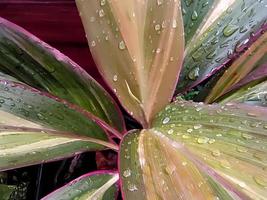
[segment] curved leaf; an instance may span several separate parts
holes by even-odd
[[[211,12],[215,7],[218,2],[218,0],[201,0],[197,1],[191,0],[182,0],[182,8],[183,20],[185,36],[185,40],[186,44],[190,43],[190,41],[196,33],[199,28],[202,24],[205,24],[206,18]]]
[[[176,102],[169,106],[157,116],[153,124],[155,128],[148,130],[137,131],[126,135],[121,145],[120,156],[120,166],[122,182],[122,188],[125,199],[204,199],[222,199],[226,200],[237,199],[250,199],[256,200],[265,199],[267,192],[267,177],[265,171],[267,167],[267,151],[266,147],[267,143],[267,110],[259,107],[236,104],[228,104],[223,106],[215,105],[207,105],[188,102]]]
[[[124,122],[120,112],[115,103],[105,90],[79,66],[67,57],[58,51],[18,26],[5,20],[0,17],[0,70],[33,87],[50,93],[64,99],[81,107],[92,113],[105,121],[112,126],[116,127],[120,131],[124,131]]]
[[[246,46],[248,39],[254,40],[260,36],[260,35],[267,27],[265,23],[267,19],[265,6],[266,0],[259,1],[251,0],[235,0],[235,2],[198,38],[187,47],[187,53],[184,62],[184,66],[182,70],[176,91],[177,93],[185,91],[195,86],[213,74],[231,60],[241,53],[239,50],[240,45]]]
[[[217,82],[206,99],[205,100],[206,103],[210,103],[213,102],[227,91],[232,86],[237,83],[254,69],[258,67],[258,62],[263,59],[266,59],[267,49],[267,33],[265,33],[242,55],[230,66],[228,70],[226,70],[222,76]]]
[[[118,190],[117,189],[116,182],[118,181],[119,177],[117,173],[106,171],[96,171],[82,176],[76,179],[59,189],[50,194],[41,200],[73,200],[71,199],[80,200],[116,200]]]
[[[147,127],[154,115],[166,105],[170,100],[172,96],[180,69],[183,57],[183,33],[182,18],[180,6],[180,1],[156,1],[152,0],[144,1],[133,0],[125,1],[89,1],[78,0],[76,1],[83,22],[92,54],[101,73],[118,97],[122,104],[127,110],[134,117],[146,127]]]
[[[15,186],[0,184],[0,190],[1,200],[9,200],[12,193],[15,189]]]
[[[0,80],[0,113],[1,111],[0,122],[2,124],[13,126],[16,124],[19,126],[24,126],[28,127],[24,121],[20,122],[19,118],[30,121],[39,125],[36,127],[50,127],[57,130],[72,132],[82,135],[92,137],[97,139],[106,140],[108,139],[104,130],[99,125],[103,126],[101,121],[86,111],[79,108],[73,105],[69,104],[65,101],[34,89],[22,84],[9,81]],[[34,125],[29,125],[30,129]]]
[[[222,104],[224,104],[228,102],[237,102],[244,103],[257,106],[262,106],[267,107],[267,81],[264,81],[264,82],[257,84],[251,87],[245,86],[247,87],[241,87],[240,89],[229,95],[227,95],[222,99],[219,102]]]
[[[78,136],[72,133],[65,132],[61,132],[49,129],[41,128],[42,129],[37,128],[13,127],[0,125],[0,171],[27,166],[40,163],[48,162],[57,160],[72,156],[82,152],[95,150],[102,149],[108,147],[117,150],[116,145],[97,139],[86,137]]]

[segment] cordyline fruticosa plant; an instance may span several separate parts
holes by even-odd
[[[2,171],[66,158],[85,151],[97,151],[112,149],[118,153],[118,171],[99,171],[86,174],[43,198],[47,200],[56,199],[116,199],[119,188],[125,200],[152,200],[161,199],[170,200],[217,199],[226,200],[231,199],[254,200],[267,199],[267,98],[267,32],[267,0],[98,0],[76,0],[92,55],[100,72],[122,105],[132,117],[142,124],[143,130],[131,130],[126,133],[124,120],[118,107],[106,91],[79,66],[61,53],[19,27],[0,18],[0,165]],[[201,83],[196,98],[205,103],[197,103],[176,98],[171,102],[174,94],[183,94]],[[12,192],[12,187],[2,185],[0,191],[7,196]],[[121,139],[120,146],[115,143],[114,138]]]

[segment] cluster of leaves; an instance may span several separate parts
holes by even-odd
[[[266,199],[267,193],[267,97],[267,59],[266,55],[267,47],[266,21],[267,0],[140,0],[99,0],[95,1],[77,0],[77,4],[92,54],[100,72],[128,113],[142,125],[143,130],[131,130],[126,133],[125,123],[120,110],[109,94],[79,66],[61,53],[21,28],[5,20],[0,18],[0,171],[63,159],[87,151],[97,151],[111,149],[119,153],[118,171],[103,171],[91,172],[73,181],[43,198],[44,200],[61,199],[117,199],[119,188],[124,199],[169,199]],[[198,92],[189,93],[189,97],[203,100],[207,104],[181,100],[179,97],[171,103],[174,94],[181,94],[206,81]],[[0,185],[1,196],[7,199],[12,192],[13,186]],[[117,139],[121,140],[120,145],[116,143]]]

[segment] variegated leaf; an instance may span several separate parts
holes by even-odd
[[[116,200],[118,189],[116,184],[119,178],[118,174],[114,172],[104,171],[96,171],[82,176],[74,180],[61,188],[60,188],[42,199],[43,200],[74,200],[72,199],[79,200]]]
[[[120,131],[124,131],[124,122],[120,111],[115,103],[105,90],[79,66],[67,57],[58,51],[26,31],[12,23],[7,21],[0,17],[0,72],[6,73],[20,81],[25,83],[33,87],[50,93],[77,105],[92,113]]]
[[[180,1],[129,0],[127,1],[105,0],[101,1],[90,1],[76,0],[85,29],[92,54],[100,71],[128,112],[146,127],[151,121],[154,115],[166,105],[170,100],[172,96],[180,69],[183,57],[183,48],[184,44],[182,19]]]
[[[135,199],[180,199],[187,200],[196,199],[203,200],[210,199],[239,200],[243,199],[254,200],[261,200],[266,198],[267,194],[267,178],[266,174],[267,162],[267,109],[259,107],[253,107],[241,104],[228,104],[223,106],[217,105],[207,105],[188,102],[175,102],[159,114],[153,123],[154,128],[140,131],[134,131],[126,135],[121,145],[120,156],[120,175],[122,179],[122,187],[124,198],[128,200]]]

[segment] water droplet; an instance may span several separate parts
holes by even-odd
[[[157,47],[156,52],[158,55],[161,51],[161,49],[159,48],[158,49]]]
[[[131,183],[129,184],[128,185],[128,190],[132,192],[135,191],[139,190],[138,189],[136,185]]]
[[[118,76],[116,75],[113,76],[113,80],[115,83],[118,79]]]
[[[169,117],[165,117],[162,122],[163,124],[167,124],[170,120],[170,118]]]
[[[239,146],[235,149],[239,152],[242,153],[248,152],[248,149],[244,147]]]
[[[221,160],[220,162],[220,166],[227,169],[230,169],[231,167],[230,163],[226,160]]]
[[[157,4],[158,6],[163,4],[163,0],[157,0]]]
[[[200,144],[206,144],[209,140],[209,138],[205,137],[201,137],[197,139],[197,142]]]
[[[5,102],[5,100],[4,99],[0,99],[0,104],[6,103]]]
[[[253,136],[246,133],[242,133],[242,136],[243,138],[248,140],[249,139],[253,139]]]
[[[127,178],[127,177],[131,176],[131,170],[130,169],[126,169],[123,173],[123,176]]]
[[[193,131],[194,130],[190,128],[188,129],[187,130],[188,133],[192,133]]]
[[[165,169],[168,174],[171,175],[172,175],[176,168],[175,165],[168,165]]]
[[[213,150],[212,153],[213,156],[218,157],[222,154],[221,153],[219,150]]]
[[[177,26],[177,22],[175,18],[172,22],[172,28],[176,28]]]
[[[106,0],[101,0],[100,3],[101,6],[104,6],[106,4]]]
[[[230,24],[226,26],[225,26],[223,30],[223,32],[224,36],[228,37],[235,33],[239,28],[239,27],[235,25]]]
[[[156,31],[159,31],[161,27],[160,24],[156,24],[154,28],[155,28]]]
[[[95,47],[96,46],[96,42],[94,41],[92,41],[91,44],[92,47]]]
[[[119,44],[119,48],[120,50],[124,50],[126,47],[124,41],[120,41]]]
[[[104,17],[105,15],[105,13],[103,9],[100,9],[98,13],[99,15],[99,17]]]
[[[216,140],[215,139],[211,139],[207,142],[210,144],[216,143],[215,142]]]
[[[255,176],[253,177],[256,183],[261,186],[265,188],[267,188],[267,179],[263,176]]]
[[[38,119],[43,120],[44,118],[44,116],[40,113],[37,114]]]
[[[173,129],[169,129],[171,130],[167,130],[169,131],[167,132],[169,135],[173,134],[174,130],[173,132]]]
[[[187,162],[185,161],[181,163],[183,164],[181,165],[186,166],[187,164]]]
[[[202,8],[206,7],[209,3],[209,1],[207,1],[202,4]]]
[[[191,80],[196,80],[199,76],[199,69],[200,71],[199,67],[194,67],[188,74],[188,78]]]
[[[196,130],[202,128],[202,125],[201,124],[197,124],[192,127]]]
[[[191,18],[194,22],[198,17],[198,13],[195,11],[194,10],[191,16]]]

